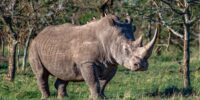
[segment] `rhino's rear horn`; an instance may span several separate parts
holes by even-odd
[[[143,45],[143,35],[140,36],[140,37],[133,42],[133,46],[136,47],[142,47]]]

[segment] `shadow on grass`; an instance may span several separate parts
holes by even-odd
[[[164,97],[170,97],[176,95],[181,95],[185,97],[191,96],[192,95],[196,95],[195,91],[192,90],[192,88],[186,88],[188,89],[182,88],[184,89],[179,89],[175,86],[170,86],[172,87],[169,87],[165,89],[162,91],[158,91],[158,89],[157,89],[154,91],[150,93],[146,93],[147,96],[152,97],[157,97],[155,96]]]

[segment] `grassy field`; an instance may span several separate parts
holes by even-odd
[[[124,68],[119,66],[119,68],[116,75],[106,88],[105,94],[112,100],[161,100],[159,99],[166,100],[200,100],[200,61],[199,61],[197,49],[192,48],[191,53],[191,78],[192,88],[190,91],[186,91],[182,88],[183,86],[183,80],[180,62],[182,61],[182,53],[174,48],[171,48],[169,52],[163,51],[160,56],[154,55],[150,58],[149,62],[150,66],[148,71],[142,72],[131,72]],[[18,72],[14,82],[9,82],[4,79],[7,69],[7,65],[2,63],[0,67],[0,100],[36,100],[40,99],[41,95],[36,84],[36,80],[32,72],[29,66],[26,72]],[[79,83],[71,83],[67,86],[69,97],[63,98],[66,100],[88,100],[89,94],[88,88],[83,81]],[[51,95],[50,100],[56,100],[56,92],[53,86],[55,79],[54,77],[50,77],[50,82],[49,80]]]

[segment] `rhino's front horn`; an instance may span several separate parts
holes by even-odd
[[[141,35],[138,39],[133,42],[133,46],[136,47],[142,47],[143,45],[143,36]]]
[[[158,32],[158,31],[157,27],[156,27],[154,35],[152,39],[148,44],[141,48],[145,49],[143,51],[145,52],[142,53],[143,57],[148,58],[149,58],[151,54],[155,43],[157,38]]]

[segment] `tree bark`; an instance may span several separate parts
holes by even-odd
[[[19,43],[15,40],[12,40],[12,43],[9,48],[9,59],[8,68],[7,79],[11,81],[13,81],[15,76],[16,68],[16,58],[15,60],[16,55],[16,51],[17,43]]]
[[[29,28],[29,33],[27,38],[26,41],[24,48],[24,53],[22,65],[22,71],[26,70],[25,69],[26,64],[27,60],[27,53],[29,45],[31,39],[30,39],[33,32],[32,33],[33,28],[31,28],[30,30]]]
[[[198,34],[199,42],[199,60],[200,58],[200,33]]]
[[[1,44],[2,54],[3,58],[5,56],[4,52],[5,54],[5,46],[4,39],[1,39]]]
[[[19,57],[20,53],[20,45],[18,43],[17,47],[17,51],[16,58],[17,56],[16,61],[17,65],[16,63],[17,69],[17,71],[20,71],[20,66],[19,68],[20,64],[20,55]]]
[[[186,14],[184,14],[184,18],[185,22],[183,25],[184,31],[184,49],[183,64],[183,68],[184,66],[183,70],[184,76],[183,75],[184,79],[184,88],[186,89],[190,88],[191,84],[190,79],[190,68],[189,70],[190,66],[190,44],[189,44],[190,42],[189,37],[190,39],[189,25],[186,24],[186,23],[188,20],[188,15]]]
[[[75,20],[74,22],[75,17],[75,13],[73,13],[71,19],[71,23],[74,24],[75,24]]]
[[[169,47],[171,40],[171,32],[169,32],[168,43],[167,41],[167,46],[166,50],[169,51]]]

